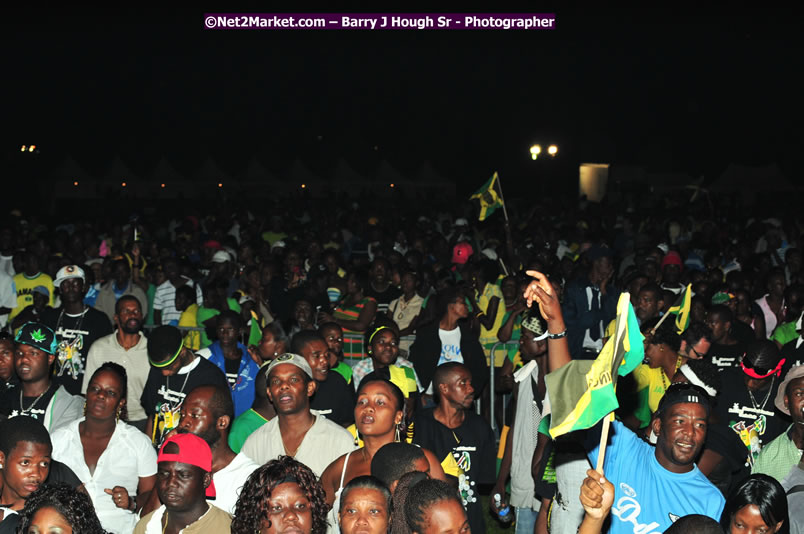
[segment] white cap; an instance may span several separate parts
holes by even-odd
[[[227,251],[223,250],[218,250],[213,256],[211,261],[214,263],[223,263],[231,261],[231,256]]]
[[[61,268],[57,273],[55,281],[53,283],[54,287],[60,287],[61,282],[68,279],[75,278],[80,278],[85,281],[86,280],[84,270],[80,267],[76,265],[68,265]]]

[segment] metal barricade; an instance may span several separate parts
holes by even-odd
[[[496,436],[499,438],[501,429],[498,427],[495,416],[495,361],[495,352],[502,347],[505,352],[503,362],[507,355],[508,349],[514,346],[518,347],[519,343],[510,341],[508,342],[498,342],[493,345],[489,352],[489,419],[490,425]],[[503,401],[502,410],[503,424],[505,419],[506,405],[506,400],[511,395],[505,394]],[[481,408],[480,403],[477,403],[477,413],[481,414]]]

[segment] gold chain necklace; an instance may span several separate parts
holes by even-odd
[[[315,418],[314,416],[313,421],[303,433],[300,441],[298,446],[294,449],[292,453],[289,451],[285,442],[285,437],[280,434],[282,441],[284,450],[287,455],[295,458],[295,456],[301,446],[306,435],[312,427],[315,422]]]

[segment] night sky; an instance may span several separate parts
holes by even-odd
[[[576,177],[579,162],[608,162],[714,177],[731,162],[750,164],[778,163],[788,177],[797,181],[802,158],[802,43],[798,12],[773,10],[737,13],[702,12],[692,8],[640,9],[528,9],[532,12],[556,12],[557,31],[212,31],[202,29],[203,10],[16,10],[6,16],[4,160],[10,165],[20,164],[19,144],[37,143],[42,161],[54,163],[70,154],[92,174],[101,174],[117,154],[137,173],[147,175],[163,155],[182,173],[192,173],[209,154],[230,174],[241,174],[252,156],[279,175],[297,158],[324,176],[341,156],[359,173],[371,173],[383,158],[403,172],[414,172],[427,160],[447,179],[475,184],[497,170],[510,181],[529,179],[535,170]],[[530,162],[528,148],[533,142],[560,144],[560,157],[553,162]]]

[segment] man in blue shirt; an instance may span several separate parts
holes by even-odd
[[[718,520],[726,502],[721,493],[698,469],[694,463],[705,441],[710,404],[709,396],[700,387],[689,384],[673,384],[667,390],[659,405],[651,430],[658,436],[655,447],[644,441],[618,421],[613,422],[611,428],[611,440],[606,449],[603,473],[615,486],[614,504],[612,508],[610,534],[648,534],[664,532],[678,518],[691,514],[702,514]],[[599,450],[599,433],[589,432],[589,460],[596,466]]]

